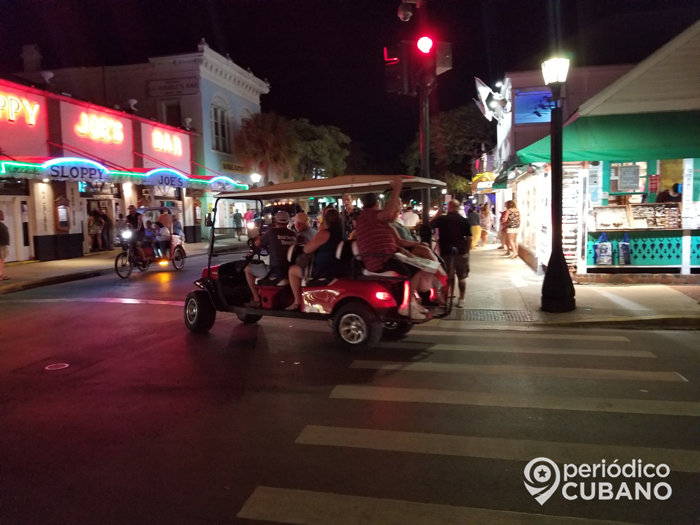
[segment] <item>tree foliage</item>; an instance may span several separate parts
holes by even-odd
[[[471,178],[471,168],[472,160],[482,154],[482,144],[489,150],[495,146],[496,136],[496,128],[493,122],[487,121],[473,103],[447,111],[442,112],[430,119],[430,156],[431,166],[430,170],[433,177],[446,180],[449,173],[466,178]],[[402,158],[409,174],[415,174],[420,168],[420,160],[419,137],[417,136],[413,143],[409,146]]]
[[[274,113],[258,113],[242,119],[240,127],[234,138],[237,157],[243,162],[246,167],[259,170],[264,177],[264,184],[269,184],[271,174],[275,173],[284,178],[290,177],[294,172],[298,162],[299,140],[290,121]]]
[[[346,166],[345,160],[349,153],[347,147],[351,141],[349,137],[342,133],[339,128],[332,126],[314,125],[307,119],[292,120],[292,126],[297,139],[297,163],[294,175],[297,180],[304,180],[311,179],[315,175],[321,175],[327,177],[333,177],[344,173]]]

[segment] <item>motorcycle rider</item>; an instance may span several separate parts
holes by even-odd
[[[126,217],[126,222],[133,233],[129,243],[132,251],[136,252],[138,256],[141,260],[145,260],[145,255],[141,246],[145,238],[143,220],[142,215],[137,213],[135,205],[130,205],[128,208],[128,213]]]

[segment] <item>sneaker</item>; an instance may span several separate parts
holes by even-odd
[[[428,314],[417,310],[416,308],[411,308],[411,319],[416,320],[423,320],[428,318]],[[404,316],[408,316],[409,312],[408,308],[399,308],[398,314]]]
[[[465,306],[465,302],[464,299],[459,299],[457,303],[457,308],[461,308],[462,310]]]

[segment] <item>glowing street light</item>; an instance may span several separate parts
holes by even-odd
[[[262,178],[262,177],[259,173],[255,172],[250,175],[251,181],[254,184],[256,184],[260,182]]]

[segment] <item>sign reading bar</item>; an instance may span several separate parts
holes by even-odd
[[[166,97],[198,94],[200,89],[199,80],[195,77],[190,78],[161,80],[154,80],[149,82],[149,96],[154,97]]]

